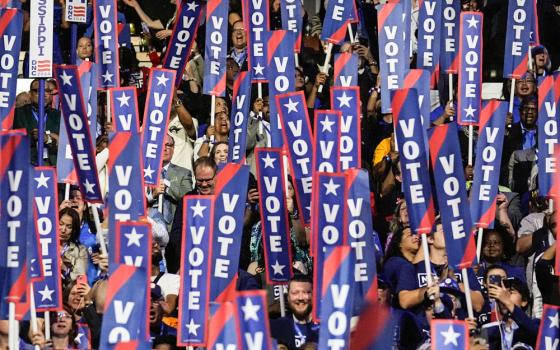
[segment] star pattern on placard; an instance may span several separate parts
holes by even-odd
[[[86,191],[86,193],[95,193],[94,189],[95,185],[94,183],[90,183],[88,179],[86,179],[83,183],[83,185]]]
[[[265,164],[264,163],[264,168],[269,168],[269,167],[274,169],[274,162],[278,159],[270,157],[270,154],[268,153],[266,153],[266,156],[262,158]]]
[[[150,177],[149,178],[151,179],[153,177],[154,169],[153,171],[151,167],[148,163],[148,165],[144,170],[144,178]]]
[[[35,177],[34,180],[37,181],[37,189],[41,188],[42,187],[48,188],[48,180],[51,178],[45,176],[44,172],[41,172],[39,177]]]
[[[120,107],[123,107],[124,105],[129,106],[129,101],[131,97],[132,96],[129,96],[123,91],[121,96],[116,98],[120,103]]]
[[[103,77],[103,81],[104,83],[107,82],[111,82],[112,84],[112,79],[114,75],[114,74],[111,73],[107,70],[106,72],[105,70],[105,74],[101,75]]]
[[[186,324],[187,329],[188,327],[188,333],[190,334],[194,334],[192,335],[197,336],[197,330],[202,326],[199,324],[197,324],[193,321],[195,320],[191,318],[189,323]]]
[[[327,129],[329,133],[332,133],[332,127],[335,123],[335,122],[330,120],[328,114],[323,121],[322,119],[320,122],[322,126],[322,131],[323,133],[327,131]]]
[[[132,245],[136,245],[137,247],[141,247],[141,244],[140,239],[145,235],[137,233],[136,229],[137,228],[133,227],[130,233],[125,233],[124,235],[127,239],[127,247],[129,247]]]
[[[322,185],[324,185],[326,189],[326,195],[331,194],[336,196],[337,194],[336,190],[341,186],[339,185],[334,183],[332,178],[331,178],[328,183]]]
[[[156,77],[157,82],[157,86],[164,85],[162,86],[166,87],[167,81],[170,79],[163,73],[160,74],[160,75]]]
[[[192,12],[196,11],[196,9],[199,5],[194,2],[190,2],[188,3],[187,4],[187,11],[194,11]]]
[[[274,264],[271,265],[271,266],[273,270],[274,275],[284,275],[283,270],[285,267],[285,265],[280,265],[277,259]]]
[[[550,322],[549,328],[554,328],[552,327],[559,328],[560,328],[559,321],[558,313],[557,313],[553,316],[548,316],[548,320],[549,319],[551,323]]]
[[[453,326],[449,324],[449,327],[447,331],[440,332],[441,335],[445,338],[444,341],[444,345],[453,344],[454,346],[458,346],[458,342],[457,341],[458,339],[461,335],[461,333],[455,332]]]
[[[264,75],[264,69],[265,67],[260,65],[259,61],[257,64],[258,65],[253,66],[253,69],[255,73],[255,75]]]
[[[350,108],[350,102],[353,98],[352,96],[348,96],[346,93],[346,91],[343,91],[342,95],[337,97],[336,97],[339,101],[339,107],[341,107],[345,106],[349,108]]]
[[[191,208],[193,211],[193,218],[197,216],[202,217],[203,217],[203,212],[207,207],[201,205],[200,201],[197,201],[194,207],[193,205]]]
[[[470,19],[466,20],[466,21],[468,24],[468,28],[473,28],[474,26],[475,30],[479,21],[477,20],[476,20],[475,16],[471,16]]]
[[[474,118],[474,112],[477,110],[473,108],[471,104],[468,104],[470,105],[466,108],[464,110],[466,114],[465,117],[469,117]]]
[[[289,97],[287,104],[284,104],[284,106],[289,110],[286,112],[290,113],[292,112],[296,112],[298,111],[297,107],[299,103],[300,102],[294,101],[290,98]]]
[[[260,310],[261,306],[257,304],[253,304],[250,298],[246,298],[245,305],[241,306],[244,316],[244,321],[253,320],[258,322],[259,321],[258,312]]]
[[[71,80],[72,78],[72,76],[66,74],[66,70],[62,70],[62,74],[58,76],[63,80],[63,85],[67,85],[72,86]]]
[[[45,301],[46,300],[53,301],[52,299],[52,295],[54,292],[55,291],[50,289],[49,290],[48,285],[45,285],[43,290],[36,291],[41,295],[41,302]]]

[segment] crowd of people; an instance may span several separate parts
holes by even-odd
[[[531,51],[533,66],[511,87],[504,78],[503,99],[515,94],[513,114],[507,114],[494,228],[483,230],[481,261],[468,270],[469,290],[475,317],[468,317],[463,277],[448,264],[442,225],[439,219],[428,239],[433,278],[429,285],[419,236],[410,227],[394,135],[393,114],[381,112],[375,1],[357,1],[362,16],[360,25],[354,28],[360,38],[335,46],[334,52],[352,52],[359,57],[358,76],[361,104],[361,166],[368,171],[373,201],[371,211],[376,241],[378,303],[390,307],[397,322],[394,338],[395,347],[401,349],[430,348],[430,320],[437,319],[467,320],[471,349],[534,349],[544,304],[560,305],[558,271],[554,271],[556,248],[556,215],[547,198],[539,193],[537,161],[538,83],[543,76],[555,75],[560,58],[555,42],[550,53],[543,45],[535,45]],[[215,99],[213,126],[210,119],[211,98],[201,93],[204,71],[204,24],[200,28],[185,69],[182,83],[175,91],[162,156],[161,185],[146,189],[147,221],[152,224],[153,237],[151,277],[150,332],[154,349],[176,349],[177,315],[181,250],[183,197],[192,194],[210,195],[214,193],[216,175],[227,161],[233,87],[237,73],[247,69],[247,30],[242,19],[241,2],[230,0],[229,35],[226,80],[226,95]],[[319,326],[311,319],[313,284],[313,261],[309,251],[309,228],[301,225],[291,176],[286,196],[295,276],[284,289],[268,285],[264,276],[264,258],[258,187],[256,181],[255,148],[268,147],[270,136],[267,131],[270,98],[265,87],[263,97],[258,99],[255,86],[251,98],[245,156],[251,171],[239,261],[240,289],[267,289],[271,334],[280,349],[317,349]],[[78,331],[80,323],[89,327],[92,348],[98,348],[106,293],[109,259],[102,252],[92,210],[77,187],[72,186],[69,198],[59,203],[59,226],[64,309],[51,313],[50,332],[45,332],[43,318],[39,313],[39,332],[34,332],[27,321],[20,321],[21,349],[35,344],[46,349],[83,348]],[[13,129],[27,129],[31,139],[31,163],[56,166],[61,115],[57,85],[54,80],[47,80],[44,98],[46,116],[43,154],[38,154],[38,126],[39,80],[32,80],[28,91],[17,96]],[[327,73],[320,70],[325,56],[324,46],[319,37],[326,10],[323,3],[318,14],[303,13],[302,48],[294,78],[296,91],[304,91],[309,111],[331,108],[328,88],[332,83],[332,69]],[[176,18],[176,2],[172,0],[158,8],[148,1],[119,0],[119,22],[140,21],[146,29],[142,34],[153,67],[160,65]],[[133,45],[119,43],[121,86],[137,86],[139,112],[144,110],[149,67],[140,66]],[[463,10],[485,12],[485,39],[495,42],[494,49],[501,45],[507,1],[461,0]],[[108,192],[106,170],[109,136],[113,128],[107,117],[105,95],[99,92],[96,136],[97,163],[102,191]],[[457,110],[443,89],[433,91],[431,121],[433,126],[451,122]],[[560,23],[560,4],[556,1],[538,0],[538,11],[544,22],[538,27],[544,42],[556,28],[546,23]],[[77,62],[93,61],[92,27],[91,23],[79,29],[80,37],[77,43]],[[467,189],[473,183],[473,168],[467,165],[467,129],[459,127]],[[280,0],[270,0],[270,30],[281,29]],[[60,46],[55,62],[67,62],[67,37],[61,32],[54,47]],[[8,321],[0,321],[0,348],[4,348],[8,337]],[[504,57],[485,53],[485,66],[496,67]],[[413,34],[417,23],[418,3],[413,0]],[[286,299],[287,316],[281,317],[279,298]],[[68,27],[60,17],[55,17],[55,26]],[[264,128],[259,127],[260,115],[264,116]],[[162,209],[157,208],[160,195],[163,199]],[[61,0],[57,7],[64,8],[65,2]],[[64,185],[60,183],[61,200]],[[411,56],[411,69],[416,59]]]

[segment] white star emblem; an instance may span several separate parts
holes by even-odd
[[[274,265],[273,263],[271,266],[273,270],[274,275],[280,274],[278,275],[284,275],[283,270],[283,268],[286,266],[284,265],[279,264],[278,260],[276,260]]]
[[[86,193],[95,193],[94,188],[95,184],[94,183],[90,183],[88,179],[86,179],[83,183],[84,188],[85,186]]]
[[[266,157],[262,158],[265,164],[264,163],[264,168],[269,168],[269,167],[274,169],[274,162],[278,159],[270,157],[270,154],[268,153],[267,152]]]
[[[53,301],[52,299],[52,295],[54,292],[54,290],[50,290],[46,284],[44,288],[44,289],[37,292],[40,294],[41,294],[41,301],[50,300],[48,301]]]
[[[283,105],[289,110],[286,112],[291,113],[292,111],[294,112],[298,112],[297,107],[299,103],[300,102],[295,102],[290,98],[289,97],[288,103]]]
[[[144,178],[145,178],[149,177],[151,179],[153,175],[153,174],[155,171],[151,169],[151,167],[149,164],[144,170]]]
[[[352,97],[347,95],[345,91],[343,91],[342,96],[336,98],[339,100],[339,107],[347,106],[348,108],[352,107],[350,105],[350,101],[354,98]]]
[[[464,110],[466,114],[465,117],[471,116],[470,117],[474,118],[474,111],[475,113],[476,109],[472,108],[472,105],[470,103],[467,109],[466,107]]]
[[[63,81],[63,85],[68,85],[72,86],[72,85],[71,81],[72,77],[71,75],[67,75],[65,70],[63,70],[61,75],[59,75],[60,77]]]
[[[322,130],[323,134],[327,129],[328,131],[328,132],[332,133],[332,126],[336,123],[333,121],[331,121],[327,115],[324,120],[320,121],[320,122],[322,126]]]
[[[322,185],[324,185],[326,189],[326,194],[332,194],[336,196],[337,195],[336,190],[341,186],[334,183],[332,178],[331,178],[328,183]]]
[[[198,5],[194,2],[189,2],[191,3],[187,3],[187,11],[194,11],[192,12],[196,11],[196,8],[200,5]]]
[[[162,86],[166,87],[166,84],[169,79],[169,78],[166,77],[164,73],[163,72],[160,76],[156,77],[157,81],[157,86],[164,85]]]
[[[193,211],[193,218],[197,216],[203,217],[203,212],[206,208],[206,206],[202,206],[200,203],[200,201],[197,201],[195,206],[190,207]]]
[[[444,345],[449,345],[447,344],[453,343],[454,346],[458,346],[458,344],[457,339],[462,335],[459,333],[454,331],[453,326],[449,324],[449,327],[447,331],[441,332],[439,333],[445,338],[444,341]]]
[[[139,247],[141,247],[140,239],[145,235],[141,234],[138,234],[135,228],[133,227],[130,233],[125,233],[124,235],[127,239],[127,247],[129,247],[134,244],[135,245]]]
[[[260,310],[261,306],[257,304],[253,304],[250,298],[247,298],[244,306],[240,306],[244,314],[244,321],[247,321],[251,319],[258,322],[259,318],[257,312]]]
[[[550,323],[549,328],[554,328],[552,327],[560,328],[559,321],[558,312],[553,316],[548,316],[549,321],[550,319],[551,325]]]
[[[116,99],[120,102],[120,107],[123,107],[124,105],[129,106],[129,102],[128,101],[130,100],[131,96],[128,96],[123,90],[121,97],[117,97]]]
[[[108,72],[110,71],[106,71],[105,74],[101,75],[103,77],[103,81],[104,83],[107,82],[112,82],[112,77],[115,75]]]
[[[478,20],[476,20],[475,16],[471,16],[470,19],[467,20],[468,26],[468,28],[475,27],[473,28],[477,28]]]
[[[190,322],[187,324],[186,325],[187,329],[188,327],[188,333],[197,336],[197,329],[201,327],[200,326],[199,324],[195,324],[193,319],[191,318]]]
[[[261,66],[259,61],[253,68],[255,72],[255,75],[264,75],[264,66]]]
[[[81,344],[81,339],[84,335],[83,333],[79,333],[75,338],[74,341],[79,344]]]
[[[35,181],[37,181],[37,189],[38,189],[43,186],[46,188],[48,188],[48,183],[47,183],[50,178],[51,177],[46,177],[44,174],[44,172],[41,172],[39,177],[34,177]]]

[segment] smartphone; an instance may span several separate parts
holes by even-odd
[[[494,285],[501,286],[502,282],[502,276],[498,275],[489,275],[489,283]]]
[[[87,277],[86,275],[79,275],[77,278],[77,283],[79,284],[83,284],[87,285],[88,284]]]

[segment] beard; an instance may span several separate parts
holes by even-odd
[[[306,308],[303,312],[296,310],[296,309],[292,303],[289,303],[289,307],[296,319],[297,319],[301,321],[307,321],[312,310],[312,305],[310,304],[308,304]]]

